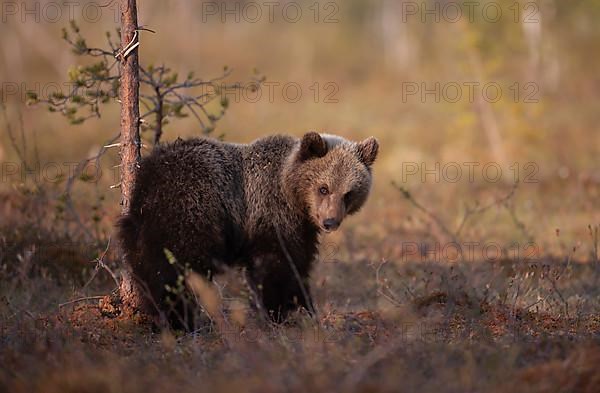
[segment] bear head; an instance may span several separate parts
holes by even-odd
[[[283,172],[284,188],[290,191],[298,203],[316,226],[320,229],[329,232],[336,230],[347,215],[355,213],[363,206],[369,194],[372,181],[371,168],[378,154],[378,141],[372,137],[366,139],[361,142],[352,142],[338,136],[309,132],[303,136],[293,151]]]

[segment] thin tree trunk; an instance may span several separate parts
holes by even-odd
[[[493,108],[491,104],[482,97],[481,90],[475,94],[474,105],[475,111],[479,118],[483,130],[487,137],[491,153],[496,163],[500,165],[503,171],[508,170],[508,160],[498,122]],[[484,69],[479,51],[476,46],[472,45],[466,49],[467,60],[476,79],[481,86],[485,83],[484,76]],[[469,23],[462,18],[457,24],[460,32],[462,33],[463,39],[467,40],[470,27]]]
[[[120,83],[121,116],[120,147],[121,169],[120,173],[121,201],[121,211],[123,215],[129,214],[130,200],[140,159],[140,148],[141,144],[139,130],[140,117],[139,108],[139,78],[138,49],[128,50],[138,42],[136,32],[138,28],[136,0],[120,0],[121,22]],[[143,311],[144,298],[142,292],[131,275],[127,261],[123,258],[125,267],[120,289],[120,296],[124,312],[130,315]]]

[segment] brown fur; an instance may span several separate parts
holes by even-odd
[[[312,311],[312,304],[308,290],[308,278],[317,250],[319,233],[323,230],[335,230],[347,214],[354,214],[366,201],[371,183],[371,166],[376,157],[378,145],[374,137],[357,144],[338,137],[310,132],[300,140],[289,136],[269,136],[247,145],[231,144],[209,139],[179,140],[172,144],[157,147],[150,155],[142,160],[131,202],[130,214],[121,218],[119,223],[121,244],[134,275],[148,291],[160,310],[167,311],[165,285],[174,285],[178,273],[165,257],[165,249],[171,251],[180,264],[188,264],[194,270],[207,276],[221,271],[224,266],[245,266],[251,286],[255,288],[265,309],[278,321],[283,320],[289,312],[301,306]]]

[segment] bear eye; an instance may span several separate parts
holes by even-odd
[[[323,186],[319,188],[319,193],[322,195],[328,195],[329,193],[329,189],[325,186]]]

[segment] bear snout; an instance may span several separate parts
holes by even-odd
[[[333,218],[327,218],[329,219],[325,219],[322,224],[323,228],[328,232],[337,230],[340,224],[341,223],[337,220]]]

